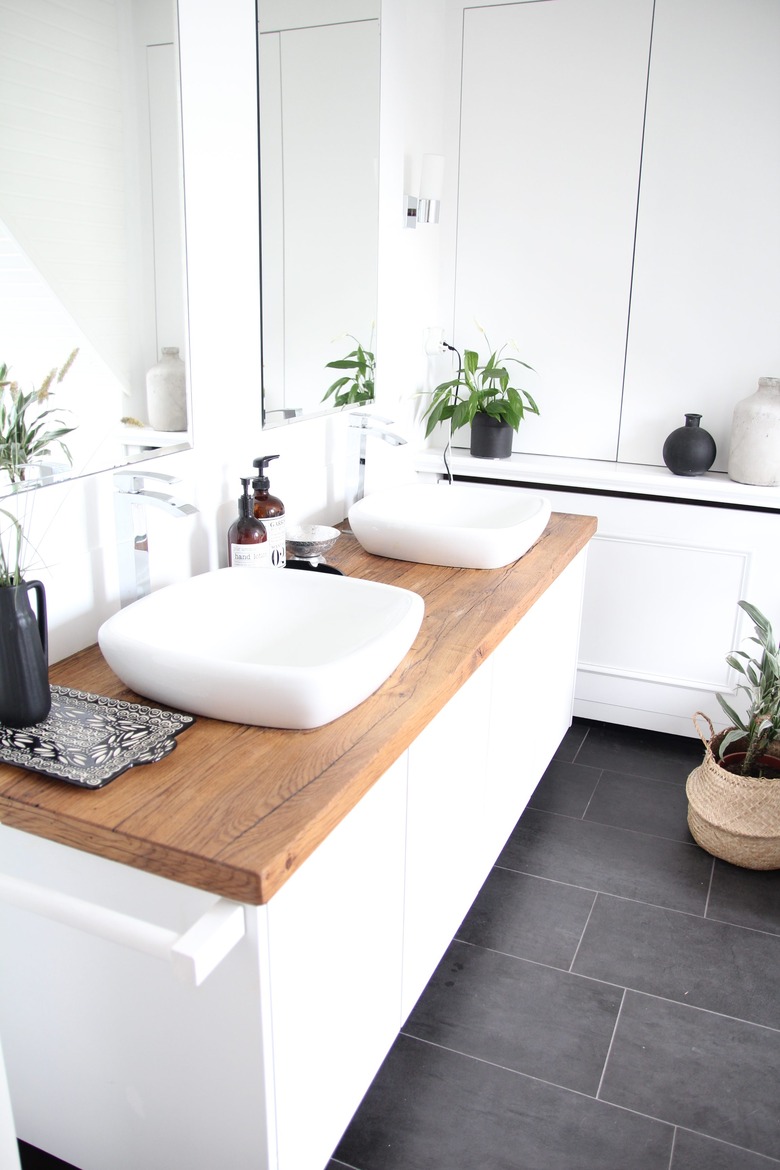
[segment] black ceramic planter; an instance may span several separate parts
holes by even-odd
[[[0,586],[0,723],[14,727],[30,726],[46,718],[51,708],[51,693],[48,678],[48,646],[45,589],[40,581],[32,581],[15,586]],[[32,590],[36,595],[37,617],[30,604],[29,595]]]
[[[509,424],[483,412],[478,412],[473,419],[471,426],[470,452],[473,457],[491,459],[500,459],[507,458],[511,455],[513,430]]]
[[[685,425],[673,431],[666,439],[662,452],[664,463],[673,474],[683,476],[697,476],[705,473],[713,465],[717,452],[715,441],[710,434],[699,425],[702,415],[690,413],[685,415]]]

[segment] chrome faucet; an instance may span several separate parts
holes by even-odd
[[[171,485],[180,482],[177,477],[157,472],[124,470],[114,474],[114,498],[119,565],[120,605],[125,606],[148,594],[150,589],[149,550],[146,516],[146,505],[152,505],[162,509],[175,517],[197,514],[198,509],[192,504],[178,500],[172,495],[144,487],[146,479]]]
[[[382,416],[359,413],[353,413],[350,418],[350,428],[356,428],[359,432],[358,484],[353,503],[363,498],[365,487],[365,472],[367,441],[369,436],[374,436],[393,446],[405,445],[407,440],[385,428],[391,425],[393,421]]]

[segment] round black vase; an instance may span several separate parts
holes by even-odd
[[[470,454],[475,457],[489,459],[500,459],[507,458],[511,455],[513,430],[509,424],[486,413],[480,411],[475,415],[471,425]]]
[[[47,717],[51,708],[51,694],[48,677],[48,646],[45,589],[40,581],[31,581],[15,586],[0,586],[0,723],[13,727],[27,727],[39,722]],[[37,614],[33,612],[29,598],[30,592],[35,592]]]
[[[665,465],[673,474],[683,476],[697,476],[705,473],[713,465],[717,452],[716,443],[710,434],[699,426],[702,415],[689,413],[685,415],[685,425],[674,430],[665,441],[662,454]]]

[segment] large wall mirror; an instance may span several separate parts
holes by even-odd
[[[377,231],[379,124],[379,0],[259,0],[259,67],[262,275],[263,419],[266,427],[333,409],[335,394],[324,400],[327,389],[345,371],[328,367],[328,363],[344,359],[358,345],[374,353],[377,283]]]
[[[187,363],[183,196],[176,0],[79,0],[79,4],[54,4],[44,0],[0,4],[0,360],[23,391],[39,387],[49,370],[61,366],[73,349],[78,357],[48,404],[73,431],[66,439],[74,460],[70,468],[56,449],[52,460],[65,476],[85,474],[184,447],[192,440],[189,408],[173,431],[151,422],[146,395],[146,371],[158,361],[163,348],[176,348]]]

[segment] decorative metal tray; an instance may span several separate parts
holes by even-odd
[[[93,789],[103,787],[132,766],[160,761],[176,747],[175,736],[195,722],[195,717],[52,685],[52,708],[46,719],[30,727],[16,728],[0,725],[0,761],[79,786]]]

